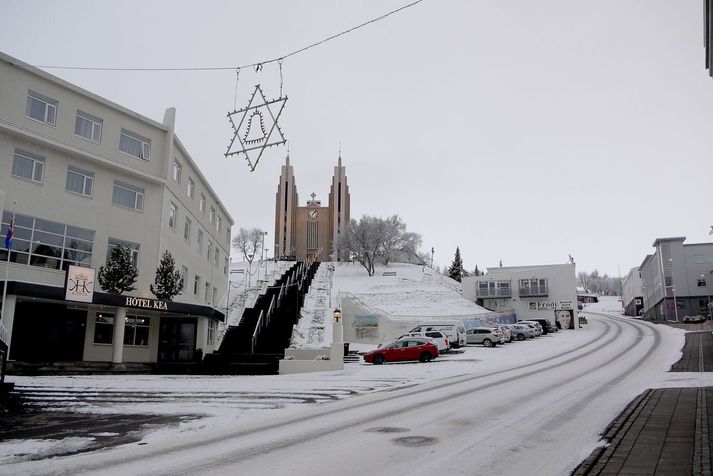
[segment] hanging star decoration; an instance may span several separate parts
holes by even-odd
[[[286,143],[286,139],[279,126],[278,121],[287,100],[286,96],[271,100],[266,98],[258,83],[246,107],[226,114],[234,132],[234,135],[228,146],[225,157],[235,155],[244,154],[251,171],[254,171],[266,148]],[[251,157],[253,153],[254,163]]]

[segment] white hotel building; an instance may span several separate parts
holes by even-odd
[[[9,360],[28,362],[83,361],[87,362],[144,363],[193,361],[214,348],[217,324],[225,315],[218,309],[227,288],[232,218],[174,132],[176,109],[168,108],[161,122],[154,121],[8,56],[0,52],[0,209],[2,213],[0,252],[0,279],[4,281],[7,272],[7,293],[0,328],[0,337],[9,348]],[[130,248],[139,272],[135,290],[116,297],[102,291],[95,278],[89,303],[66,299],[65,284],[69,265],[96,270],[105,263],[111,248],[119,242]],[[184,291],[170,302],[157,301],[149,290],[163,251],[170,251],[184,277]],[[16,212],[15,231],[9,262],[4,240],[14,208]],[[125,322],[123,327],[115,326],[115,317]]]

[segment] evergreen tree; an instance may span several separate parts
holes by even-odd
[[[167,249],[163,254],[161,260],[157,269],[154,284],[150,284],[150,290],[159,300],[170,300],[176,295],[181,294],[183,286],[183,280],[179,272],[175,267],[175,260]]]
[[[112,250],[109,258],[105,266],[100,266],[98,277],[98,281],[103,290],[115,295],[118,295],[126,291],[131,291],[136,288],[132,286],[136,282],[138,275],[138,271],[131,258],[131,250],[121,244],[117,244]]]
[[[456,248],[455,256],[453,261],[448,269],[448,276],[456,281],[461,282],[462,276],[467,275],[463,267],[463,263],[461,257],[459,247]]]
[[[479,269],[477,265],[476,265],[474,270],[473,273],[475,277],[481,276],[483,274]]]

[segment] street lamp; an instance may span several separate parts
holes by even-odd
[[[333,317],[335,322],[340,322],[340,321],[342,317],[342,313],[340,309],[334,309],[333,313]]]

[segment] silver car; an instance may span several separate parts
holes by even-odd
[[[533,329],[525,325],[521,324],[512,324],[511,326],[513,330],[513,337],[519,341],[523,341],[529,338],[534,338]]]
[[[477,327],[466,330],[466,338],[467,344],[481,344],[486,347],[495,347],[497,344],[502,342],[503,336],[502,332],[499,329],[491,327]]]

